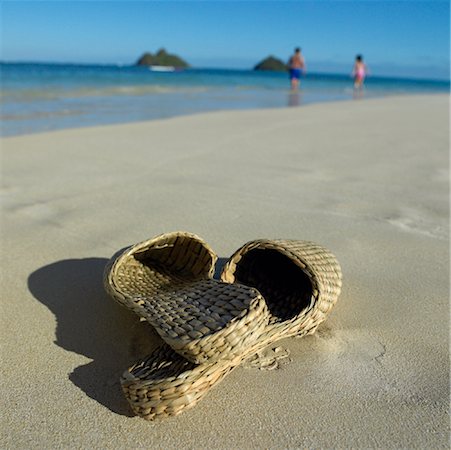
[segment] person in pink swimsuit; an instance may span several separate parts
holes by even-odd
[[[364,64],[362,55],[357,55],[355,60],[354,69],[353,67],[354,85],[355,89],[360,89],[363,87],[363,83],[367,73],[367,69],[365,64]]]

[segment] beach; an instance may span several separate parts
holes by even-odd
[[[3,404],[0,447],[6,449],[77,448],[105,449],[176,448],[449,448],[449,98],[448,94],[398,96],[308,105],[298,108],[263,109],[209,112],[143,122],[68,129],[1,138],[2,164],[2,372],[0,393]],[[117,250],[159,234],[182,229],[203,237],[218,254],[220,265],[245,242],[259,238],[308,239],[329,248],[337,257],[343,272],[343,289],[335,308],[313,336],[283,340],[276,344],[290,351],[291,361],[271,371],[239,367],[214,388],[196,407],[174,418],[150,423],[132,415],[118,382],[122,372],[156,345],[159,339],[145,323],[109,298],[103,289],[102,276],[105,264]]]

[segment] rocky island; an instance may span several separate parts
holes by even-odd
[[[280,60],[281,59],[276,58],[273,56],[269,56],[263,60],[254,67],[254,70],[267,71],[280,71],[282,72],[287,71],[287,65]]]
[[[190,67],[188,63],[178,56],[173,54],[167,53],[165,49],[161,48],[156,54],[152,54],[148,52],[144,53],[138,60],[135,65],[142,66],[159,66],[179,68],[185,68]]]

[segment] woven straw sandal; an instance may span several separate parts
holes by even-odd
[[[269,321],[270,313],[262,296],[256,289],[236,283],[232,284],[211,279],[217,257],[208,245],[196,235],[185,232],[174,232],[158,236],[130,247],[111,260],[106,269],[104,282],[106,289],[113,298],[149,322],[168,345],[186,359],[196,364],[217,359],[232,359],[242,354],[243,350],[253,345]]]
[[[264,295],[269,315],[265,311],[259,315],[265,318],[265,327],[257,326],[259,331],[255,333],[253,342],[240,346],[241,353],[229,353],[227,357],[210,359],[200,364],[194,364],[176,353],[168,344],[161,347],[146,358],[138,362],[124,373],[121,382],[124,393],[135,413],[148,420],[176,415],[193,406],[218,382],[245,359],[282,338],[295,335],[300,336],[313,333],[326,316],[338,298],[341,288],[341,272],[340,267],[334,256],[324,248],[310,242],[279,240],[260,240],[247,243],[232,255],[222,272],[221,279],[228,283],[243,283],[254,287]]]

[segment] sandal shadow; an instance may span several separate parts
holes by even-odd
[[[148,354],[161,343],[161,339],[146,322],[140,322],[136,316],[110,299],[103,288],[103,272],[108,258],[91,258],[62,260],[43,267],[30,274],[28,281],[28,287],[33,296],[48,308],[56,316],[55,344],[64,349],[92,359],[90,363],[76,367],[67,378],[88,396],[115,413],[131,417],[133,414],[122,392],[119,379],[124,370],[139,358]]]

